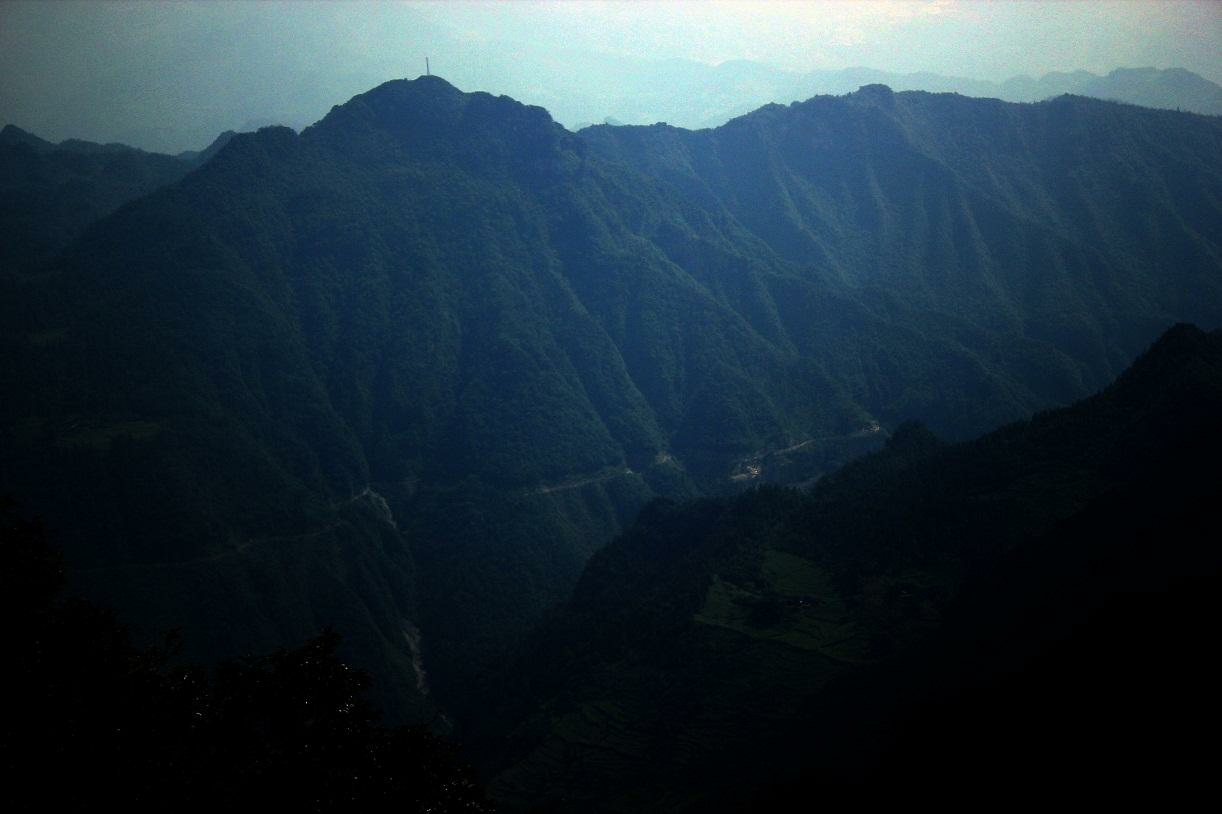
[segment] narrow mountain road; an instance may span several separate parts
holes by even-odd
[[[536,488],[525,492],[523,496],[534,496],[548,494],[575,489],[597,483],[607,482],[616,478],[637,474],[631,469],[626,467],[621,469],[604,470],[596,474],[582,476],[552,484],[543,484]]]

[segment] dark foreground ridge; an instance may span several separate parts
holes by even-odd
[[[951,797],[974,788],[1094,788],[1117,780],[1152,789],[1173,777],[1190,788],[1206,782],[1212,771],[1195,733],[1222,723],[1215,687],[1222,676],[1207,644],[1218,613],[1211,587],[1222,575],[1215,508],[1222,492],[1217,466],[1222,447],[1222,336],[1181,324],[1167,333],[1114,384],[1092,398],[962,444],[942,444],[921,427],[903,426],[885,450],[852,463],[805,495],[769,487],[727,500],[651,505],[628,532],[594,557],[572,598],[494,680],[497,691],[482,747],[489,766],[500,769],[492,787],[507,803],[560,811],[783,810],[831,786],[862,782],[877,790],[937,788]]]
[[[364,696],[370,679],[336,658],[337,636],[329,632],[299,647],[260,658],[249,657],[205,669],[182,662],[173,636],[152,650],[136,648],[111,613],[84,602],[59,599],[64,567],[39,524],[25,521],[7,504],[0,506],[0,605],[6,650],[5,682],[13,698],[0,735],[0,761],[5,777],[0,797],[8,811],[73,810],[99,806],[138,811],[279,808],[316,811],[493,812],[455,746],[421,728],[383,727]]]

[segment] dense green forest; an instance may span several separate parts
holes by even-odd
[[[629,531],[593,557],[570,601],[551,616],[514,660],[491,676],[479,751],[496,776],[492,788],[508,803],[559,811],[779,810],[830,785],[864,781],[879,789],[938,787],[947,795],[984,783],[996,788],[1129,783],[1141,787],[1175,775],[1191,786],[1209,778],[1209,751],[1195,736],[1222,723],[1216,684],[1222,676],[1209,648],[1218,615],[1215,587],[1222,574],[1217,508],[1222,486],[1217,469],[1222,442],[1222,335],[1180,325],[1165,335],[1114,384],[1093,398],[1016,423],[967,443],[946,444],[916,423],[898,428],[885,449],[853,462],[808,492],[766,486],[732,498],[649,505]]]
[[[374,695],[393,721],[450,720],[465,732],[485,710],[477,689],[547,611],[616,557],[585,563],[657,497],[714,499],[679,511],[677,523],[714,522],[721,497],[763,481],[809,483],[895,434],[889,456],[856,467],[895,466],[896,450],[927,443],[899,428],[916,419],[955,442],[1101,389],[1171,323],[1222,324],[1222,124],[1219,119],[1071,97],[1030,105],[866,87],[854,94],[762,109],[715,130],[599,127],[568,133],[543,110],[425,78],[384,84],[347,102],[301,133],[278,127],[235,136],[209,155],[156,159],[122,150],[52,150],[9,132],[10,147],[47,163],[36,178],[5,164],[5,219],[34,210],[14,199],[62,201],[61,189],[83,189],[80,208],[36,217],[20,243],[6,239],[0,320],[0,489],[45,520],[67,555],[69,590],[119,611],[139,638],[181,627],[189,656],[210,661],[302,642],[330,626],[344,635],[341,656],[375,675]],[[725,631],[786,612],[785,596],[741,612],[745,586],[726,577],[708,610]],[[879,582],[876,591],[939,596],[953,568],[911,583]],[[828,579],[779,554],[767,568]],[[629,540],[670,515],[654,504]],[[1079,493],[1045,485],[1050,510]],[[801,498],[765,492],[747,499],[807,505]],[[144,170],[109,169],[119,160],[149,163]],[[658,607],[695,600],[680,590]],[[925,617],[905,622],[922,635]]]

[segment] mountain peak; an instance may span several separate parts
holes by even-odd
[[[419,155],[465,156],[461,160],[495,164],[491,156],[500,156],[506,166],[549,162],[568,134],[543,108],[524,104],[506,96],[495,96],[482,92],[465,93],[436,75],[411,79],[391,80],[332,109],[325,118],[308,130],[312,137],[362,153],[375,149],[374,142],[385,143],[386,137]]]
[[[464,126],[476,125],[488,118],[502,119],[506,117],[532,120],[554,126],[549,114],[541,108],[528,106],[506,96],[495,97],[485,92],[463,92],[442,78],[430,75],[411,79],[391,80],[354,97],[342,105],[336,106],[317,126],[325,129],[360,120],[377,128],[397,132],[448,129],[462,122]]]
[[[12,124],[6,124],[0,132],[0,145],[25,144],[37,150],[49,150],[54,148],[53,144],[39,137]]]
[[[1222,350],[1222,331],[1214,331],[1208,332],[1190,323],[1176,323],[1157,338],[1134,366],[1146,360],[1159,359],[1182,360],[1198,356],[1219,355]]]
[[[861,85],[859,88],[852,96],[857,99],[882,106],[890,106],[894,104],[894,92],[888,85],[877,83]]]
[[[1222,371],[1222,330],[1205,331],[1191,324],[1179,323],[1165,331],[1112,385],[1111,390],[1123,399],[1162,403],[1173,402],[1177,405],[1175,414],[1184,414],[1195,410],[1203,401],[1202,392],[1214,389],[1218,371]]]
[[[432,96],[445,99],[462,97],[468,95],[441,77],[432,75],[411,79],[404,78],[385,81],[355,98],[362,98],[368,100],[379,100],[400,101],[406,98],[428,98]]]

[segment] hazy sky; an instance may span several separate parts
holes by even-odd
[[[681,59],[711,64],[746,59],[793,71],[862,66],[897,72],[929,71],[992,80],[1082,68],[1103,74],[1116,67],[1184,67],[1222,84],[1222,2],[973,2],[958,0],[843,2],[500,2],[346,3],[218,2],[29,2],[0,0],[0,123],[14,123],[54,140],[70,137],[124,141],[151,149],[174,150],[203,147],[218,131],[281,121],[298,127],[323,116],[330,106],[388,79],[420,74],[426,52],[433,57],[435,71],[464,89],[504,93],[556,110],[584,94],[592,100],[571,115],[620,115],[616,110],[597,110],[597,91],[633,77],[659,76],[648,60]]]
[[[426,2],[414,5],[431,18],[476,38],[542,39],[561,45],[615,52],[636,57],[682,57],[714,64],[733,59],[757,60],[794,70],[864,66],[899,72],[929,71],[997,81],[1022,73],[1038,75],[1055,70],[1085,69],[1103,73],[1116,67],[1184,67],[1222,83],[1222,2],[1143,2],[1139,0],[1100,2],[1051,2],[988,0],[829,0],[825,2],[718,2],[679,0],[668,2]]]

